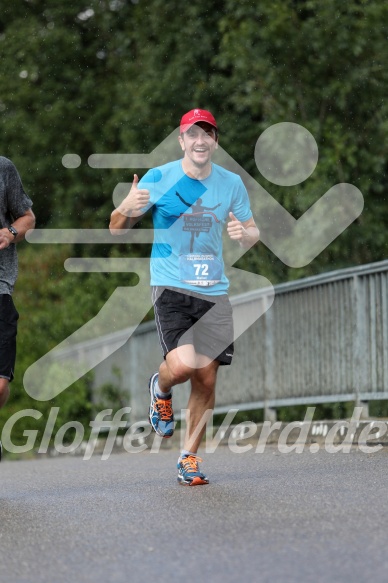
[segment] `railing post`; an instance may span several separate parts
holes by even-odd
[[[362,408],[361,412],[360,419],[369,419],[369,401],[362,401],[359,399],[357,399],[355,405],[356,407],[360,407]]]
[[[360,277],[356,273],[353,277],[353,297],[355,314],[354,315],[353,339],[354,343],[354,356],[353,379],[353,383],[355,394],[355,406],[359,406],[363,408],[362,415],[363,418],[368,418],[369,414],[369,407],[367,402],[361,400],[361,396],[363,385],[363,379],[365,371],[365,366],[364,366],[366,351],[363,345],[366,332],[365,306],[363,301]]]
[[[277,419],[276,409],[269,406],[267,403],[275,398],[274,383],[273,381],[274,377],[274,357],[273,334],[273,304],[265,313],[265,359],[264,368],[265,366],[264,375],[264,394],[265,398],[264,411],[264,420],[273,422]],[[264,302],[268,301],[267,296]]]

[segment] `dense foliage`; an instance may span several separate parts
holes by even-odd
[[[388,5],[378,0],[325,0],[288,0],[188,2],[177,0],[23,0],[3,3],[0,12],[0,152],[14,161],[34,202],[39,228],[106,228],[112,208],[112,193],[117,182],[131,181],[133,170],[99,170],[88,167],[88,156],[94,153],[149,152],[177,126],[182,113],[196,106],[211,109],[219,120],[221,145],[297,218],[332,185],[340,181],[356,184],[365,196],[365,209],[361,217],[306,268],[288,269],[261,244],[244,256],[240,265],[266,276],[273,282],[383,259],[387,256],[387,133],[388,52],[387,37]],[[2,414],[3,420],[20,406],[32,406],[21,385],[25,368],[95,314],[118,284],[126,282],[124,275],[68,274],[62,264],[68,255],[125,256],[129,251],[123,244],[113,248],[101,246],[34,246],[24,243],[19,249],[21,268],[15,298],[21,313],[18,370],[10,405]],[[263,130],[280,121],[293,121],[306,127],[317,140],[320,156],[318,166],[309,180],[295,187],[278,187],[265,181],[256,168],[253,154],[256,141]],[[65,414],[90,416],[86,381],[57,400]],[[70,169],[62,166],[62,157],[70,152],[81,156],[81,166]]]

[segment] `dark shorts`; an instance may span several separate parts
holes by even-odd
[[[14,371],[16,356],[16,346],[17,324],[19,315],[14,305],[11,295],[7,294],[0,294],[0,377],[9,379],[11,382],[14,375]]]
[[[167,353],[181,345],[190,344],[194,346],[196,353],[207,356],[213,360],[219,361],[221,365],[229,365],[232,360],[234,350],[233,341],[234,334],[233,327],[233,317],[231,304],[227,295],[209,296],[175,288],[152,287],[152,295],[157,329],[161,346],[165,358]]]

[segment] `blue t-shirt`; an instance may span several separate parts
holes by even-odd
[[[152,207],[153,224],[155,233],[151,257],[151,286],[170,286],[194,291],[210,295],[223,295],[228,291],[229,282],[225,275],[222,254],[222,233],[225,222],[229,220],[229,211],[241,222],[247,221],[252,215],[247,191],[240,177],[216,164],[212,164],[211,174],[205,179],[200,181],[187,176],[182,169],[182,160],[178,160],[156,168],[149,170],[139,182],[139,188],[147,188],[150,192],[150,202],[146,209]]]

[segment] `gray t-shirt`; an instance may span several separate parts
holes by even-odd
[[[0,156],[0,228],[8,227],[12,224],[14,220],[25,214],[28,209],[32,207],[32,202],[25,192],[19,175],[13,163],[7,158]],[[11,294],[17,277],[18,267],[16,245],[12,243],[9,247],[0,251],[0,294]]]

